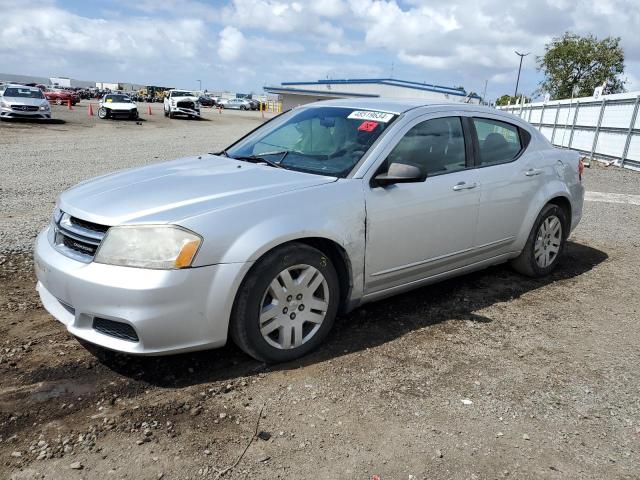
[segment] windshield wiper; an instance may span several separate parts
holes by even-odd
[[[228,157],[238,160],[242,161],[246,161],[257,164],[259,163],[263,163],[276,168],[286,168],[278,163],[277,163],[259,156],[237,156],[235,157]]]
[[[229,157],[234,159],[248,161],[254,163],[264,163],[271,166],[278,168],[288,168],[281,164],[290,152],[289,150],[283,150],[285,151],[266,152],[259,155]],[[267,155],[281,155],[281,156],[278,162],[274,162],[263,157]]]

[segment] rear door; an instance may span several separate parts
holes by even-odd
[[[489,114],[468,117],[468,123],[473,134],[475,160],[480,186],[480,203],[476,236],[476,249],[480,257],[489,257],[510,251],[516,239],[533,198],[545,181],[546,172],[542,166],[537,153],[527,148],[531,138],[528,132],[514,124],[505,122],[503,118]]]
[[[365,293],[369,294],[410,283],[453,268],[462,262],[473,246],[478,211],[480,191],[476,172],[471,161],[471,138],[464,132],[461,116],[452,114],[447,116],[426,115],[415,119],[404,128],[383,154],[384,160],[376,169],[373,176],[386,172],[390,164],[398,163],[418,166],[426,176],[421,182],[401,183],[383,187],[372,184],[365,186],[367,218],[367,240],[365,266]]]

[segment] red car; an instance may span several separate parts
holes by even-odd
[[[72,105],[76,105],[80,100],[79,96],[72,92],[64,90],[55,90],[47,88],[43,93],[50,102],[54,102],[58,105],[67,104],[70,99]]]

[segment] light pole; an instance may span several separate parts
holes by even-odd
[[[517,80],[515,90],[514,97],[517,97],[518,91],[519,81],[521,70],[523,58],[525,56],[529,56],[530,52],[525,54],[515,51],[515,52],[520,58]]]
[[[197,80],[199,83],[199,90],[201,93],[202,89],[201,80]]]

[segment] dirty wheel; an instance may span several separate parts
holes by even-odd
[[[232,338],[239,347],[256,359],[267,362],[280,362],[292,360],[306,354],[317,347],[324,339],[332,326],[337,312],[340,294],[337,273],[329,258],[317,249],[301,244],[289,244],[272,251],[252,268],[240,289],[234,307],[230,329]]]
[[[563,252],[568,234],[568,224],[566,212],[560,207],[554,204],[548,204],[543,209],[536,220],[523,250],[519,256],[511,262],[514,269],[522,274],[532,277],[542,277],[552,272],[555,268]]]

